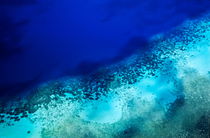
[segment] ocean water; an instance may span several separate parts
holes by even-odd
[[[141,51],[142,54],[150,49],[148,42],[154,35],[169,31],[189,19],[194,19],[207,12],[210,4],[209,0],[194,0],[188,1],[174,0],[170,1],[162,0],[158,2],[154,0],[145,1],[131,0],[104,0],[100,1],[86,0],[79,0],[75,1],[71,0],[50,0],[9,0],[11,1],[1,0],[0,3],[1,43],[0,56],[0,89],[1,97],[6,97],[7,100],[14,96],[18,95],[44,82],[59,78],[65,76],[75,76],[88,74],[96,70],[100,67],[112,64],[120,61],[130,56],[137,51]]]
[[[167,1],[163,0],[159,1],[151,0],[147,1],[109,0],[99,1],[87,0],[69,1],[65,0],[39,1],[18,1],[14,0],[9,2],[0,1],[0,25],[0,42],[1,46],[0,51],[0,95],[0,138],[81,138],[85,137],[92,138],[113,138],[117,137],[134,138],[206,138],[210,137],[210,44],[210,17],[209,12],[210,4],[208,0],[181,1],[177,0]]]

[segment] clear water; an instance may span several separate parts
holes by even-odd
[[[199,138],[210,137],[210,64],[210,17],[208,11],[208,1],[195,1],[189,2],[173,1],[163,4],[152,1],[104,1],[97,2],[91,1],[72,1],[68,2],[63,0],[50,3],[43,1],[39,8],[40,14],[33,17],[23,28],[27,30],[19,43],[21,48],[31,43],[31,47],[21,54],[16,52],[11,55],[6,54],[1,57],[1,72],[6,79],[2,79],[0,115],[0,138],[81,138],[85,137],[92,138],[113,138],[117,137],[134,138]],[[38,10],[35,5],[29,5],[32,7],[17,9],[24,14],[17,16],[17,19],[32,17],[32,13]],[[84,65],[77,67],[78,72],[74,70],[74,66],[78,65],[84,60],[89,61]],[[21,80],[18,76],[22,71],[26,73]],[[23,0],[22,4],[15,2],[15,7],[26,4]],[[2,2],[0,4],[5,8],[8,3]],[[41,72],[36,79],[29,79]],[[7,42],[9,48],[7,52],[13,50]],[[85,69],[89,66],[95,69]],[[13,6],[12,10],[17,11]],[[25,83],[24,79],[29,80]]]

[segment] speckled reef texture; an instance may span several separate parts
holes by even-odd
[[[201,18],[185,22],[184,24],[165,34],[160,34],[154,37],[150,43],[152,50],[143,56],[139,56],[138,53],[119,63],[99,69],[99,70],[87,76],[74,78],[66,77],[43,84],[37,88],[30,91],[24,98],[20,98],[6,105],[1,104],[0,111],[0,138],[98,138],[176,138],[206,138],[210,137],[210,40],[210,16],[207,14]]]

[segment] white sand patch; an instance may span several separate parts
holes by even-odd
[[[90,103],[86,103],[84,108],[85,109],[80,112],[80,117],[85,120],[87,121],[91,121],[99,123],[112,123],[116,122],[120,120],[122,116],[122,105],[121,101],[118,100],[114,98],[107,98],[106,100],[100,101],[94,101]]]
[[[8,126],[0,125],[0,138],[38,138],[42,137],[40,135],[40,131],[37,129],[41,129],[39,127],[35,126],[36,125],[32,123],[34,122],[32,122],[27,118],[25,118],[17,122],[14,122],[14,125],[10,126]]]
[[[186,66],[190,68],[192,68],[196,70],[197,70],[200,75],[206,75],[210,70],[210,42],[206,43],[205,44],[204,42],[203,47],[198,53],[187,60],[187,64]]]

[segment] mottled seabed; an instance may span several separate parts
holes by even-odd
[[[207,14],[198,19],[187,21],[182,25],[168,33],[156,35],[150,42],[151,51],[142,56],[138,53],[119,63],[99,69],[99,70],[87,76],[79,77],[66,77],[43,84],[29,92],[23,98],[19,98],[5,105],[1,104],[0,111],[0,138],[98,138],[113,138],[117,137],[134,138],[206,138],[210,137],[210,15]]]

